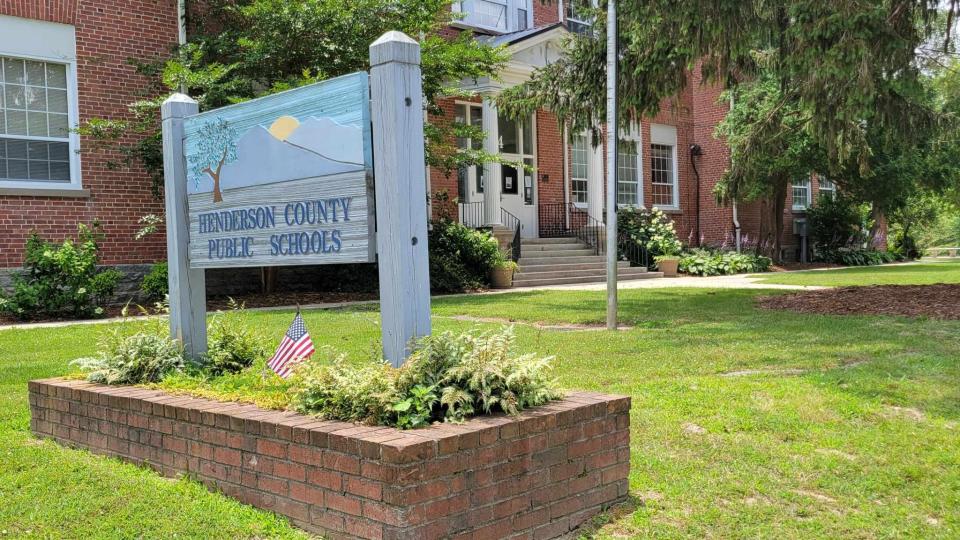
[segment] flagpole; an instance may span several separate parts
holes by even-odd
[[[617,202],[618,172],[618,108],[617,89],[618,71],[617,20],[615,0],[608,0],[607,19],[607,162],[606,240],[607,260],[607,329],[616,330],[618,326],[618,281]]]

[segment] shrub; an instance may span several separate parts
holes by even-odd
[[[237,373],[251,366],[257,361],[267,357],[269,350],[263,337],[247,323],[242,320],[244,309],[242,305],[238,305],[231,298],[229,311],[216,313],[208,325],[208,349],[203,359],[204,367],[211,375],[218,376],[227,373]]]
[[[488,232],[472,229],[454,221],[443,220],[433,222],[429,237],[429,254],[431,289],[435,292],[460,292],[489,286],[489,272],[503,258],[497,240]]]
[[[858,248],[840,248],[838,249],[818,252],[818,260],[825,262],[847,266],[872,266],[890,263],[900,260],[900,256],[893,252],[881,250],[874,250]]]
[[[89,373],[86,379],[92,382],[113,385],[154,383],[159,382],[167,375],[182,370],[185,364],[182,346],[179,342],[157,332],[141,331],[127,335],[117,328],[100,342],[97,356],[75,360],[70,363]]]
[[[438,421],[459,422],[474,414],[503,411],[511,415],[561,396],[549,376],[551,358],[538,358],[534,355],[510,356],[510,350],[515,340],[512,329],[494,333],[455,335],[449,332],[420,340],[404,366],[397,370],[382,362],[358,367],[346,364],[342,356],[335,357],[331,363],[307,362],[298,369],[295,376],[294,408],[300,412],[319,415],[325,418],[395,426],[403,429],[422,427]]]
[[[647,252],[652,261],[661,256],[671,256],[678,255],[681,251],[683,246],[677,236],[672,220],[656,207],[652,210],[627,208],[618,211],[618,224],[621,239],[634,243]],[[626,247],[621,244],[619,256],[623,258],[629,258]]]
[[[864,226],[868,216],[868,209],[851,198],[842,194],[838,194],[832,197],[824,195],[818,199],[817,205],[807,210],[808,232],[815,252],[827,252],[843,248],[861,245],[866,241]]]
[[[688,274],[702,276],[730,275],[732,274],[764,272],[768,271],[772,263],[771,259],[761,255],[723,251],[714,251],[703,249],[696,249],[684,254],[680,259],[679,271]]]
[[[153,265],[150,271],[143,279],[141,285],[141,290],[148,299],[154,301],[162,300],[169,293],[168,270],[168,262],[159,262]]]
[[[95,232],[97,225],[89,228],[81,224],[78,228],[78,241],[67,239],[61,244],[46,242],[35,233],[27,240],[23,272],[13,278],[13,293],[9,295],[0,292],[0,312],[21,319],[65,317],[72,318],[84,318],[104,315],[104,309],[99,305],[112,295],[122,274],[115,270],[101,270],[97,268],[98,258],[98,236]]]

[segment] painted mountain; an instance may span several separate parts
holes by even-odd
[[[228,145],[232,149],[217,175],[223,181],[219,188],[224,190],[364,170],[364,140],[362,130],[358,127],[342,125],[328,118],[309,118],[301,122],[289,116],[280,118],[271,128],[256,125],[247,130],[237,142]],[[188,193],[209,193],[215,190],[209,177],[196,170],[188,183]],[[279,130],[277,124],[283,124]]]

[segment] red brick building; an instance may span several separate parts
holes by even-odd
[[[25,240],[33,230],[55,240],[74,235],[78,223],[101,222],[104,232],[103,261],[108,264],[143,264],[165,259],[165,239],[161,233],[140,241],[133,240],[141,215],[163,212],[163,203],[151,194],[151,179],[142,169],[125,167],[118,151],[100,150],[69,129],[93,117],[117,119],[128,117],[127,105],[145,94],[153,83],[137,73],[128,60],[162,58],[177,41],[176,0],[0,0],[0,153],[0,269],[20,266]],[[522,123],[499,118],[488,99],[444,101],[445,119],[461,118],[485,126],[487,141],[461,141],[482,146],[533,167],[534,173],[500,165],[474,168],[450,175],[429,171],[430,190],[458,194],[466,212],[473,204],[483,222],[500,222],[501,208],[522,221],[524,237],[556,234],[558,219],[571,209],[603,219],[604,150],[592,148],[583,135],[565,131],[549,111],[541,111]],[[735,231],[733,207],[718,206],[711,191],[728,164],[729,151],[712,133],[726,111],[716,88],[701,85],[696,71],[676,110],[667,105],[658,116],[644,119],[623,136],[618,200],[625,205],[661,208],[674,218],[681,238],[692,245],[731,242]],[[531,0],[465,0],[454,5],[465,17],[450,31],[471,30],[490,43],[507,45],[513,58],[499,80],[470,81],[464,85],[486,96],[527,79],[533,70],[561,54],[560,41],[567,32],[586,26],[563,0],[547,3]],[[820,188],[815,184],[793,190],[809,200],[794,207],[792,195],[787,205],[784,245],[794,245],[793,220]],[[737,212],[744,236],[755,238],[759,227],[758,208],[742,205]],[[690,156],[695,145],[702,155]]]
[[[150,177],[141,169],[122,167],[122,156],[112,151],[86,151],[90,143],[68,129],[95,117],[118,119],[126,117],[128,104],[142,97],[151,84],[128,63],[130,58],[151,59],[165,56],[177,42],[176,0],[0,0],[0,83],[5,88],[0,99],[0,268],[20,266],[25,240],[33,230],[52,240],[75,235],[78,223],[100,222],[106,235],[103,245],[103,261],[108,264],[148,263],[165,258],[165,240],[162,233],[140,241],[133,240],[141,215],[163,212],[163,202],[152,195]]]

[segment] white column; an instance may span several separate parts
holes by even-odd
[[[377,227],[377,247],[379,267],[382,341],[385,358],[398,367],[406,360],[411,341],[431,333],[427,221],[426,181],[423,104],[420,45],[402,32],[387,32],[370,46],[372,110]]]
[[[502,181],[501,176],[501,164],[494,162],[484,163],[484,216],[486,226],[502,225],[501,204]],[[498,113],[496,105],[492,100],[494,96],[488,96],[483,99],[482,112],[482,128],[485,133],[484,146],[484,151],[489,154],[500,154],[498,123]]]
[[[604,155],[603,144],[592,149],[588,156],[588,182],[587,186],[588,210],[589,216],[599,222],[603,223],[604,197]]]
[[[187,212],[187,178],[184,148],[184,118],[198,114],[198,103],[185,94],[174,94],[161,105],[164,174],[169,296],[170,317],[169,321],[171,337],[180,341],[188,357],[199,358],[207,349],[206,331],[205,278],[204,269],[190,269],[189,256],[189,220]]]

